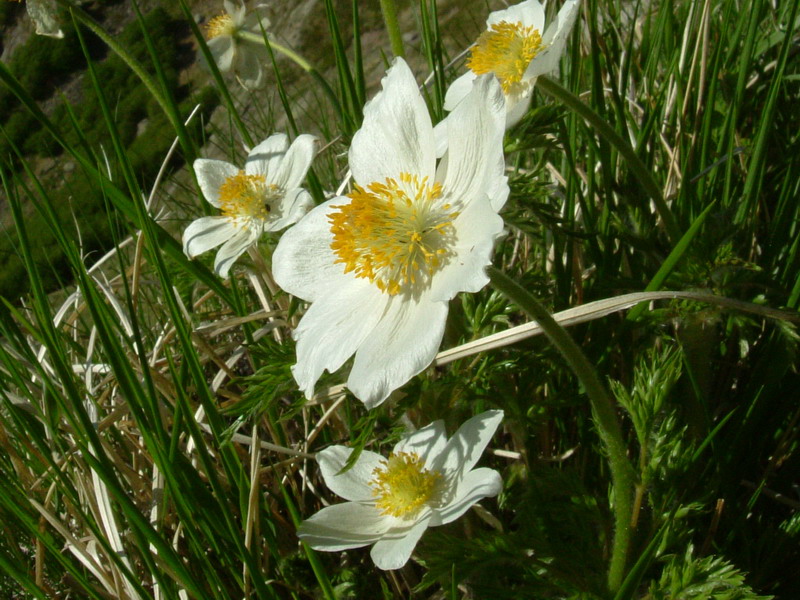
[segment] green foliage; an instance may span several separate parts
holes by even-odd
[[[175,137],[168,120],[138,79],[118,56],[112,54],[97,64],[98,74],[108,90],[113,90],[115,123],[129,154],[134,172],[145,182],[153,179]],[[89,259],[98,258],[112,247],[115,233],[119,226],[116,215],[108,215],[103,190],[90,178],[78,174],[64,178],[56,177],[51,181],[57,188],[51,191],[54,205],[63,223],[81,222],[83,251]],[[81,66],[83,58],[74,30],[68,30],[67,38],[61,41],[35,35],[13,55],[9,70],[23,74],[21,82],[35,98],[53,92],[52,84]],[[156,8],[144,17],[144,24],[152,38],[162,64],[166,88],[182,100],[180,107],[182,114],[188,114],[199,102],[202,116],[210,114],[219,102],[213,88],[204,88],[191,98],[178,83],[178,70],[187,59],[186,50],[176,45],[178,24],[163,8]],[[96,117],[100,112],[96,94],[91,82],[86,78],[82,82],[81,101],[73,107],[64,99],[53,111],[52,120],[68,142],[76,145],[88,139],[101,163],[100,149],[110,147],[109,135],[103,120]],[[25,155],[59,156],[62,150],[55,140],[28,111],[18,108],[9,112],[10,117],[3,127],[5,138],[0,141],[0,154],[13,153],[15,147]],[[52,291],[68,284],[72,280],[60,250],[37,215],[32,215],[32,228],[42,234],[34,251],[34,260],[43,268],[46,289]],[[9,238],[0,238],[0,295],[14,299],[28,292],[20,260]],[[134,22],[122,30],[120,39],[138,60],[150,64],[139,23]],[[92,55],[99,55],[97,38],[85,33]],[[0,94],[0,103],[17,104],[10,92],[4,89]],[[197,117],[191,130],[199,137],[202,133],[202,117]],[[179,154],[169,166],[176,168],[182,164]],[[49,61],[60,61],[57,69]],[[51,71],[56,75],[52,80],[48,75]]]
[[[742,573],[721,557],[709,556],[701,558],[694,558],[691,546],[683,556],[671,556],[665,564],[660,579],[650,585],[649,596],[653,600],[768,600],[775,597],[756,594],[750,586],[746,585]]]

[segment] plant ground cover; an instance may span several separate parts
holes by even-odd
[[[800,298],[800,32],[800,2],[718,0],[665,2],[583,0],[557,75],[537,81],[532,107],[503,139],[510,195],[501,213],[506,235],[495,245],[490,287],[453,298],[438,359],[371,411],[343,385],[347,375],[326,373],[306,401],[291,373],[296,357],[292,333],[308,305],[276,288],[270,263],[280,235],[266,235],[222,280],[213,273],[210,254],[191,261],[183,254],[173,214],[210,215],[190,167],[194,158],[222,152],[235,165],[279,123],[292,137],[310,131],[321,140],[305,186],[320,204],[349,177],[347,151],[376,87],[365,64],[391,64],[389,34],[370,46],[364,23],[376,20],[375,6],[327,1],[309,5],[327,16],[312,55],[319,70],[288,62],[278,51],[266,55],[269,88],[243,95],[211,65],[225,119],[213,125],[205,148],[185,123],[191,110],[173,96],[169,51],[159,47],[146,13],[138,18],[145,53],[134,53],[75,6],[73,38],[88,65],[86,89],[97,112],[67,124],[48,117],[11,68],[0,64],[3,93],[36,123],[41,141],[58,147],[103,199],[94,218],[111,222],[111,253],[88,269],[82,240],[96,225],[65,214],[58,195],[40,182],[13,136],[3,138],[15,156],[0,168],[30,293],[0,305],[0,595],[11,598],[552,598],[743,599],[800,597],[799,403],[796,323]],[[499,408],[506,415],[480,463],[499,472],[504,489],[452,523],[426,531],[408,563],[399,570],[379,571],[365,549],[318,553],[297,539],[299,522],[340,499],[327,489],[314,455],[337,444],[387,455],[404,434],[441,418],[451,436],[470,417]],[[391,37],[395,54],[403,48],[436,122],[444,117],[445,89],[465,68],[459,53],[480,34],[492,5],[474,22],[446,3],[424,0],[399,5],[401,34]],[[182,160],[142,165],[115,113],[116,100],[93,56],[100,43],[141,83],[149,109]],[[55,300],[36,252],[45,233],[58,247],[70,286]],[[583,365],[540,306],[555,314],[588,362]],[[174,13],[194,28],[184,1]],[[533,319],[543,324],[548,336],[534,336]],[[546,13],[552,21],[562,3],[550,2]],[[73,27],[63,2],[64,28]]]

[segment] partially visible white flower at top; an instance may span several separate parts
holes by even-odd
[[[476,43],[471,49],[467,64],[469,70],[453,82],[446,93],[444,108],[450,112],[466,97],[478,75],[493,73],[500,81],[506,100],[507,115],[506,128],[516,125],[528,110],[536,77],[556,71],[579,8],[579,0],[566,0],[555,19],[545,30],[545,10],[537,0],[527,0],[504,10],[492,12],[487,19],[487,30],[481,34]]]
[[[493,469],[474,467],[503,418],[503,412],[495,410],[483,413],[466,421],[448,441],[442,421],[437,421],[413,433],[397,444],[388,459],[364,449],[351,469],[340,474],[353,449],[342,446],[332,446],[316,454],[323,479],[329,488],[348,502],[326,507],[302,523],[297,536],[315,550],[338,551],[374,544],[370,555],[380,569],[398,569],[405,564],[426,528],[451,523],[483,498],[496,496],[502,488],[501,476]]]
[[[215,258],[215,272],[226,278],[233,262],[252,245],[256,243],[263,233],[278,231],[298,221],[314,204],[309,193],[300,187],[312,162],[316,149],[316,139],[309,135],[299,135],[290,146],[286,134],[275,134],[262,142],[250,151],[243,170],[222,160],[196,159],[194,166],[202,192],[207,201],[222,212],[219,216],[202,217],[189,224],[183,235],[183,251],[191,258],[222,244]]]
[[[487,76],[477,81],[473,91],[450,116],[450,154],[437,165],[435,141],[429,113],[408,65],[398,57],[383,80],[383,90],[365,106],[362,128],[355,134],[349,153],[349,164],[356,185],[350,194],[323,202],[283,235],[273,256],[274,280],[287,292],[312,303],[293,333],[297,343],[297,362],[292,372],[309,399],[323,370],[337,371],[351,355],[356,354],[347,383],[349,389],[370,408],[382,403],[390,393],[431,364],[441,342],[450,299],[460,291],[477,292],[489,281],[484,268],[489,265],[495,241],[503,234],[503,220],[497,213],[508,196],[502,149],[504,114],[502,93],[495,79]]]
[[[57,6],[55,0],[26,0],[26,7],[29,16],[36,26],[35,34],[58,38],[64,37],[57,14]]]
[[[232,72],[246,89],[257,89],[262,85],[263,76],[262,63],[268,56],[263,40],[262,27],[266,31],[270,24],[269,20],[259,13],[260,5],[252,12],[248,14],[244,3],[237,4],[230,0],[223,0],[225,12],[211,19],[206,26],[208,40],[207,45],[220,71],[225,72]]]

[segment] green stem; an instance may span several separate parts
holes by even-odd
[[[631,521],[634,484],[634,471],[627,457],[627,451],[615,410],[613,400],[585,355],[565,329],[558,324],[544,306],[526,290],[498,269],[491,266],[486,269],[493,286],[518,305],[542,327],[543,331],[560,352],[580,381],[589,397],[595,421],[608,454],[613,486],[615,529],[608,578],[609,589],[614,592],[619,588],[624,578],[627,555],[631,536]]]
[[[381,7],[384,20],[389,36],[393,54],[400,57],[404,56],[404,48],[401,34],[397,18],[397,12],[394,0],[380,0]]]
[[[662,220],[673,243],[680,239],[682,233],[674,216],[667,205],[660,188],[650,171],[642,161],[628,142],[623,138],[589,106],[568,90],[552,79],[545,76],[540,76],[536,83],[538,89],[560,101],[571,110],[583,118],[625,158],[631,171],[654,202],[657,211]]]
[[[284,55],[294,62],[304,70],[310,73],[316,70],[308,61],[291,49],[269,38],[269,43],[273,50],[278,52]],[[240,38],[258,44],[264,44],[264,39],[262,35],[246,31],[239,31],[236,35]]]

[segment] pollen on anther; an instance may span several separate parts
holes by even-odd
[[[335,207],[328,218],[333,236],[331,248],[336,255],[335,263],[344,264],[344,273],[353,273],[356,277],[368,279],[384,292],[393,295],[414,289],[429,282],[444,262],[433,257],[447,255],[455,230],[452,222],[459,214],[440,204],[442,189],[440,184],[428,185],[428,178],[401,172],[397,178],[388,178],[383,182],[372,182],[364,188],[358,186],[349,194],[350,202]]]
[[[381,510],[382,514],[402,517],[416,513],[423,505],[431,501],[435,495],[437,484],[441,476],[438,472],[429,470],[424,467],[423,460],[415,453],[398,452],[391,454],[387,462],[373,471],[373,478],[370,482],[377,507]]]
[[[227,14],[221,14],[212,18],[205,26],[207,36],[209,40],[224,35],[231,35],[234,33],[235,27],[232,17]]]
[[[228,176],[218,190],[220,207],[222,214],[237,223],[250,221],[254,219],[264,221],[272,210],[272,204],[280,195],[280,190],[273,184],[267,184],[265,176],[256,174],[248,174],[241,170],[236,175]]]
[[[530,62],[544,47],[539,30],[531,26],[526,27],[519,23],[511,23],[502,21],[492,25],[489,30],[482,33],[470,54],[467,65],[476,75],[494,73],[506,94],[510,93],[522,80]]]

